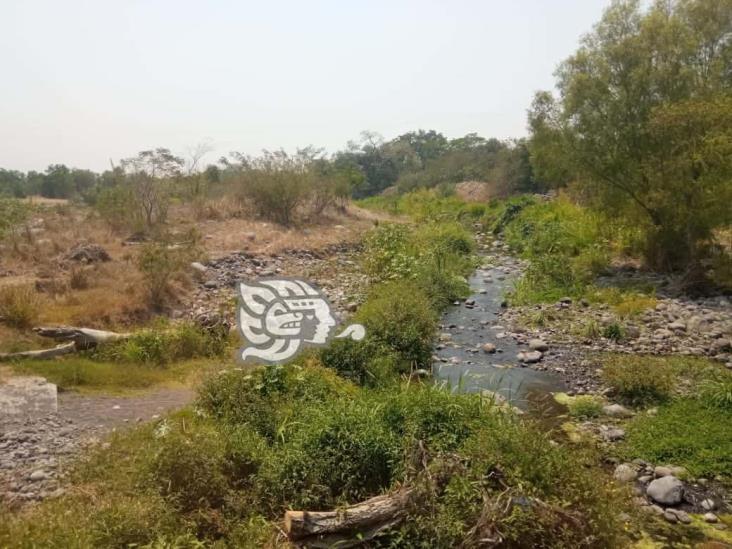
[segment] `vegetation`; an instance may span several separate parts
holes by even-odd
[[[604,361],[602,375],[606,384],[622,398],[634,404],[641,405],[665,400],[670,397],[676,380],[676,370],[673,365],[663,360],[654,359],[650,357],[633,355],[635,356],[617,356],[611,357]]]
[[[12,326],[19,328],[27,328],[32,326],[36,321],[40,314],[43,301],[41,297],[32,285],[19,285],[17,286],[6,286],[0,288],[0,320]]]
[[[574,181],[591,205],[623,219],[628,226],[640,226],[644,237],[644,253],[649,265],[670,270],[686,269],[690,283],[703,276],[702,261],[714,245],[715,229],[729,223],[730,177],[732,173],[730,127],[729,67],[732,46],[726,36],[732,23],[730,1],[688,0],[674,3],[656,2],[643,13],[640,1],[615,2],[577,50],[557,71],[559,100],[546,91],[537,94],[530,113],[532,163],[538,176],[559,185]]]
[[[378,545],[451,546],[495,528],[514,545],[575,546],[622,544],[615,521],[617,499],[610,486],[597,485],[593,475],[581,465],[589,456],[552,445],[547,437],[509,415],[500,413],[478,395],[454,395],[437,388],[414,385],[385,390],[359,389],[311,360],[305,363],[260,368],[250,372],[234,371],[213,376],[200,390],[199,413],[183,412],[112,439],[110,449],[98,452],[78,467],[73,477],[87,489],[69,492],[56,502],[45,502],[33,511],[34,521],[13,515],[0,526],[0,544],[14,546],[21,543],[48,546],[125,546],[130,543],[168,546],[196,540],[244,546],[273,544],[277,534],[274,525],[286,508],[326,509],[368,497],[403,482],[413,482],[426,467],[439,467],[440,456],[464,455],[464,464],[453,471],[444,489],[434,490],[425,485],[417,506],[410,508],[408,519],[379,540]],[[523,503],[507,506],[506,493]],[[572,529],[562,526],[571,519]]]

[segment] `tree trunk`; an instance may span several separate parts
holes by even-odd
[[[338,547],[350,547],[372,538],[400,522],[403,518],[413,492],[412,488],[404,488],[394,493],[378,496],[340,510],[324,511],[286,511],[284,521],[284,529],[291,541],[311,547],[331,547],[334,543]]]

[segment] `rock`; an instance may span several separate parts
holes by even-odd
[[[671,468],[663,466],[656,466],[654,469],[654,474],[656,478],[659,478],[668,476],[672,475],[672,473]]]
[[[517,358],[520,362],[528,364],[536,363],[540,361],[543,356],[541,352],[537,351],[524,351],[518,353]]]
[[[706,511],[712,511],[716,508],[716,504],[714,500],[708,498],[701,501],[700,506]]]
[[[710,351],[714,354],[720,353],[726,351],[732,351],[732,342],[728,339],[721,338],[716,340],[712,343],[710,347]]]
[[[666,513],[670,513],[674,515],[678,521],[684,524],[690,524],[692,521],[691,517],[685,512],[681,510],[675,509],[666,509]]]
[[[572,298],[568,297],[562,297],[559,301],[560,304],[563,304],[568,305],[572,303]]]
[[[78,244],[67,254],[66,258],[73,261],[77,261],[87,263],[106,262],[111,260],[111,258],[106,250],[97,244],[93,244],[81,243],[83,244]]]
[[[656,479],[650,483],[647,489],[647,495],[657,503],[668,505],[674,505],[680,503],[682,500],[684,488],[683,482],[671,475],[667,475]]]
[[[212,280],[209,280],[204,283],[204,287],[210,289],[218,287],[218,281],[214,279],[210,279]]]
[[[41,470],[36,470],[31,473],[29,477],[30,481],[37,481],[44,480],[48,478],[48,474],[45,471]]]
[[[358,303],[354,302],[351,302],[346,305],[346,310],[349,312],[354,312],[356,311],[358,307]]]
[[[198,262],[192,262],[190,265],[193,270],[199,273],[204,273],[207,271],[207,267],[204,265]]]
[[[549,345],[540,339],[531,339],[529,342],[529,349],[533,351],[537,351],[544,352],[549,349]]]
[[[624,418],[631,417],[634,413],[621,405],[616,403],[603,406],[603,413],[611,417]]]
[[[677,320],[667,325],[668,329],[675,331],[686,331],[687,328],[685,323],[683,321]]]
[[[636,468],[629,464],[624,463],[617,466],[612,476],[617,480],[621,482],[630,482],[635,481],[638,475]]]
[[[482,347],[483,352],[488,353],[495,353],[496,351],[496,347],[494,344],[490,343],[485,343]]]
[[[669,510],[665,510],[663,514],[664,519],[671,523],[675,523],[679,521],[676,515]]]
[[[614,442],[623,439],[625,435],[625,430],[618,428],[612,428],[602,432],[602,435],[605,440],[609,442]]]
[[[717,523],[719,519],[718,518],[714,513],[708,512],[703,515],[703,517],[704,521],[708,523]]]

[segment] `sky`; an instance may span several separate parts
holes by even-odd
[[[555,67],[576,50],[580,37],[598,21],[610,0],[316,0],[300,1],[198,0],[0,0],[0,168],[40,171],[53,162],[100,171],[142,150],[164,146],[185,157],[200,142],[212,149],[203,161],[212,162],[232,150],[254,155],[263,149],[283,148],[289,151],[311,144],[335,152],[366,129],[390,138],[415,129],[434,129],[453,139],[471,132],[502,139],[526,135],[526,111],[536,90],[553,88]]]

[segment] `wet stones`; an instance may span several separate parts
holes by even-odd
[[[527,364],[531,364],[539,362],[542,358],[543,354],[539,351],[522,351],[517,354],[517,358],[519,362]]]
[[[547,343],[540,339],[535,338],[529,341],[529,349],[532,351],[538,351],[542,353],[548,351],[549,347]]]

